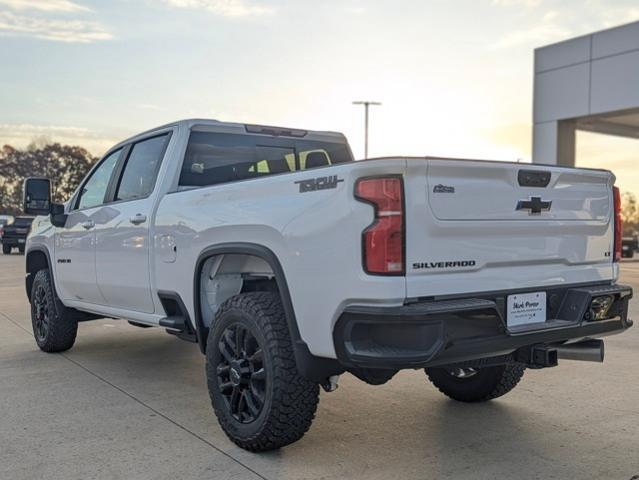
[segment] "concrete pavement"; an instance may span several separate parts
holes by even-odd
[[[428,383],[422,371],[402,372],[386,385],[372,388],[349,375],[343,375],[337,392],[322,395],[317,417],[309,433],[299,442],[278,452],[259,454],[246,453],[227,440],[212,413],[204,380],[204,359],[196,347],[156,329],[139,329],[117,320],[102,320],[81,324],[75,348],[64,354],[40,353],[31,335],[31,323],[23,285],[24,257],[16,254],[0,258],[0,479],[286,479],[403,479],[421,478],[490,479],[496,478],[541,479],[628,479],[639,474],[639,378],[637,374],[639,327],[606,341],[606,364],[563,361],[558,368],[527,372],[519,386],[507,396],[483,405],[462,405],[446,399]],[[639,288],[639,263],[624,263],[622,280]],[[634,319],[639,317],[638,299],[631,306]]]

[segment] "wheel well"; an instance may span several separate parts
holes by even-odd
[[[28,252],[26,259],[26,288],[27,296],[30,300],[34,275],[40,270],[50,268],[48,259],[45,253],[39,250]]]
[[[242,292],[255,291],[272,291],[279,292],[288,325],[298,371],[307,379],[318,382],[323,382],[330,376],[344,373],[344,368],[334,359],[316,357],[312,355],[306,343],[301,339],[285,275],[278,258],[271,250],[260,245],[249,243],[226,243],[212,246],[202,251],[197,261],[194,273],[194,297],[195,323],[199,346],[202,352],[206,354],[206,343],[210,324],[216,310],[225,299]],[[213,280],[212,288],[218,287],[213,300],[207,299],[209,310],[205,309],[202,301],[208,280]],[[213,279],[209,279],[213,271]],[[218,263],[216,270],[214,264]]]
[[[281,294],[272,268],[265,260],[255,255],[245,254],[226,253],[210,256],[204,260],[199,276],[199,310],[202,316],[202,324],[208,330],[215,315],[221,304],[229,298],[240,293],[263,291],[275,292]]]

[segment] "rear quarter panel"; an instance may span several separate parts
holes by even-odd
[[[353,193],[354,183],[360,177],[385,174],[403,174],[407,165],[403,159],[358,162],[218,185],[168,194],[160,201],[155,220],[155,274],[157,290],[178,291],[194,319],[194,274],[198,257],[209,246],[231,242],[253,243],[270,249],[278,258],[285,274],[301,336],[314,355],[335,358],[332,335],[333,325],[344,307],[355,304],[364,305],[378,304],[401,305],[406,297],[406,283],[404,277],[383,277],[366,275],[362,269],[361,252],[361,233],[373,221],[373,207],[355,200]],[[296,182],[335,174],[340,181],[336,188],[302,193]],[[177,249],[176,261],[169,263],[162,252],[162,240],[168,235],[174,236]]]

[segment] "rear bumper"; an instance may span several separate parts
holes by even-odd
[[[547,296],[547,322],[508,330],[504,313],[507,295],[523,292],[499,292],[489,295],[418,302],[398,307],[349,307],[340,316],[334,330],[334,342],[339,362],[347,367],[402,369],[446,365],[511,354],[534,345],[551,345],[584,338],[600,337],[620,333],[633,325],[628,316],[628,303],[633,293],[629,286],[609,284],[552,288],[545,289]],[[592,320],[591,303],[593,298],[611,295],[614,300],[606,319]]]

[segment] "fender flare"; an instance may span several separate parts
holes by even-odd
[[[194,319],[199,346],[202,353],[206,355],[206,345],[208,337],[208,329],[204,324],[201,311],[200,298],[200,284],[201,272],[205,261],[211,257],[224,254],[238,254],[255,256],[265,261],[272,269],[278,289],[280,293],[292,343],[298,371],[309,380],[321,382],[330,376],[343,373],[344,369],[337,360],[313,356],[307,345],[301,338],[285,274],[278,258],[273,251],[262,245],[245,242],[232,242],[209,246],[201,251],[195,264],[193,284],[193,295]]]
[[[25,286],[27,297],[30,303],[30,295],[32,287],[33,281],[33,277],[28,269],[28,261],[29,255],[35,252],[40,252],[45,256],[50,274],[51,280],[56,294],[59,298],[59,293],[58,293],[55,279],[55,275],[51,261],[51,257],[47,248],[42,246],[36,246],[31,248],[25,252]]]

